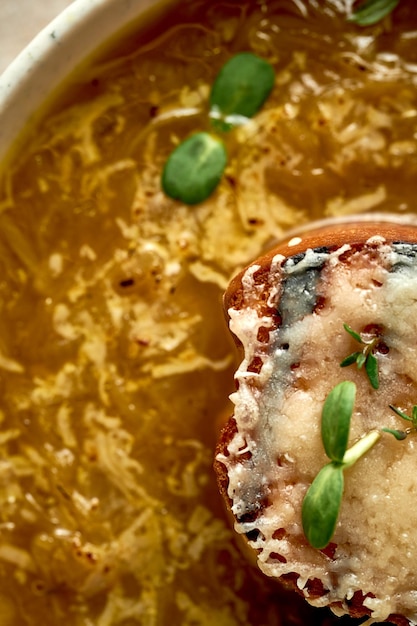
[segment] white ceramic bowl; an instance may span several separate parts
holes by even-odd
[[[173,0],[75,0],[32,41],[6,70],[0,78],[0,160],[5,156],[22,129],[36,117],[36,112],[45,99],[78,64],[119,31],[146,14],[147,11],[157,6],[162,10],[173,3]]]

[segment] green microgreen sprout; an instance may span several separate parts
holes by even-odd
[[[399,3],[399,0],[366,0],[355,8],[348,18],[348,20],[362,26],[367,26],[374,25],[392,12]]]
[[[243,52],[234,56],[222,67],[215,80],[211,90],[209,101],[209,120],[214,132],[225,133],[248,121],[262,106],[272,90],[275,80],[274,68],[266,61],[251,52]],[[164,166],[161,181],[163,191],[170,197],[190,205],[200,203],[209,197],[220,181],[227,164],[227,154],[223,139],[208,132],[196,132],[182,142],[171,153]]]
[[[355,331],[347,324],[343,324],[345,331],[356,341],[363,346],[362,350],[354,352],[341,361],[340,366],[342,367],[346,367],[356,363],[359,370],[364,366],[367,375],[371,385],[375,389],[379,389],[379,381],[378,360],[374,353],[376,349],[382,342],[379,334],[368,341]]]
[[[201,132],[193,135],[184,141],[173,151],[164,168],[162,176],[162,185],[171,198],[180,200],[189,205],[196,204],[210,195],[218,184],[220,180],[227,162],[227,156],[225,147],[222,141],[205,132]]]
[[[232,57],[222,68],[218,74],[212,87],[210,98],[210,110],[209,115],[213,127],[221,131],[226,132],[237,126],[247,122],[249,118],[253,117],[262,106],[272,90],[275,79],[274,69],[267,61],[249,52],[243,52]]]
[[[305,535],[311,546],[318,549],[324,549],[330,542],[335,530],[341,505],[344,487],[344,471],[358,461],[380,438],[380,433],[376,431],[371,431],[361,438],[351,447],[347,450],[351,418],[353,411],[356,394],[356,385],[350,381],[343,381],[334,387],[328,395],[323,406],[321,426],[321,437],[326,454],[330,460],[318,473],[307,491],[302,504],[302,522]]]
[[[404,440],[408,435],[412,433],[417,432],[417,405],[414,405],[410,416],[409,416],[398,408],[392,405],[389,405],[389,408],[399,416],[405,420],[411,422],[412,426],[404,430],[400,430],[387,428],[382,428],[383,431],[391,434],[398,440]]]

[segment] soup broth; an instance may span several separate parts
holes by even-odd
[[[206,1],[181,2],[167,17],[78,72],[2,174],[0,205],[0,385],[2,401],[0,415],[0,623],[4,626],[67,624],[73,626],[239,625],[330,624],[337,618],[309,607],[257,573],[241,556],[218,496],[211,462],[220,419],[232,413],[228,402],[237,358],[223,317],[222,295],[232,275],[292,228],[324,217],[353,215],[368,212],[413,213],[417,160],[417,14],[413,0],[402,0],[392,16],[366,29],[347,23],[348,0]],[[276,73],[274,90],[262,109],[251,121],[224,136],[229,158],[226,172],[213,196],[193,208],[167,198],[161,190],[161,171],[171,150],[192,132],[208,129],[208,94],[218,71],[232,55],[247,49],[272,62]]]

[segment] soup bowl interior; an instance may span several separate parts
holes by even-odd
[[[25,128],[34,127],[43,104],[51,99],[52,94],[77,66],[112,40],[124,29],[128,32],[133,28],[132,24],[145,23],[156,13],[161,13],[174,4],[174,0],[76,0],[40,32],[6,69],[0,77],[0,160],[8,153],[17,138]]]
[[[6,522],[0,525],[0,576],[6,582],[0,600],[11,616],[6,626],[20,624],[17,606],[33,607],[39,621],[48,626],[69,610],[69,625],[147,624],[334,624],[331,614],[313,609],[250,566],[241,552],[216,485],[213,464],[219,427],[234,413],[229,399],[239,358],[223,313],[223,295],[234,275],[286,236],[298,246],[315,220],[331,218],[340,224],[372,220],[416,223],[412,186],[417,168],[417,142],[409,137],[417,99],[407,68],[397,88],[392,57],[372,49],[378,28],[367,37],[346,20],[346,3],[333,0],[259,2],[144,0],[76,0],[30,44],[0,78],[0,158],[5,163],[0,216],[0,294],[5,315],[0,321],[0,382],[5,391],[3,423],[9,462],[18,468],[0,494]],[[228,59],[248,49],[272,62],[276,88],[257,117],[223,136],[230,161],[213,195],[192,208],[163,194],[160,176],[168,157],[181,140],[197,130],[214,132],[208,115],[210,90]],[[403,38],[412,4],[406,1],[399,28],[384,39],[411,60],[415,25]],[[157,15],[159,26],[152,43],[140,38]],[[120,40],[138,35],[138,50],[127,49]],[[16,563],[20,573],[16,580],[7,574]],[[256,542],[258,534],[248,531],[246,539]],[[367,61],[358,65],[362,51]]]

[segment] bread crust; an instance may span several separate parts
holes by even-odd
[[[417,226],[413,224],[383,222],[385,221],[371,221],[367,222],[323,225],[317,228],[313,228],[302,234],[283,239],[280,243],[255,261],[247,266],[232,279],[224,295],[223,302],[226,319],[229,320],[228,310],[231,308],[238,309],[242,308],[242,279],[248,268],[256,264],[260,266],[257,277],[259,283],[261,283],[274,257],[279,254],[286,258],[302,253],[309,248],[314,249],[324,246],[331,250],[347,244],[352,246],[362,245],[373,237],[383,237],[387,243],[400,242],[416,243],[417,237]]]

